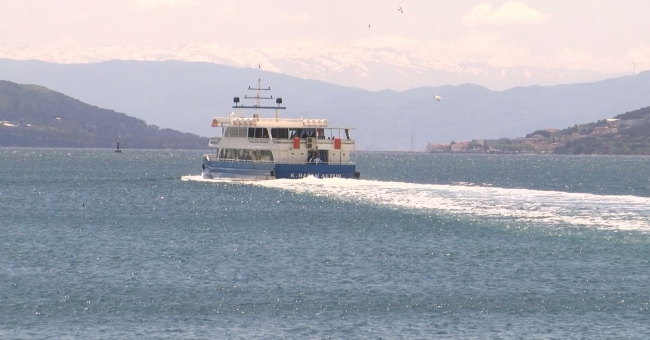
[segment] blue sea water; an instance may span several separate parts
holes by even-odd
[[[111,150],[31,149],[2,148],[0,158],[0,339],[276,339],[650,339],[650,157],[467,155],[403,153],[353,153],[362,180],[322,179],[283,180],[247,183],[202,180],[199,175],[201,152],[128,150],[116,155]]]

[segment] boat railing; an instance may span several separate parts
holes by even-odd
[[[285,122],[293,122],[302,123],[303,119],[282,118],[274,118],[262,117],[260,118],[251,118],[254,120],[260,122],[274,122],[278,121]]]
[[[271,161],[264,161],[258,160],[254,161],[250,160],[228,159],[219,159],[217,154],[205,154],[204,157],[209,161],[220,161],[224,162],[243,163],[260,163],[271,164],[277,162]],[[321,162],[318,164],[337,165],[355,165],[355,162]],[[295,162],[289,161],[285,161],[280,164],[314,164],[316,163]]]
[[[299,127],[313,128],[344,129],[349,130],[355,128],[347,127],[329,127],[329,123],[327,119],[306,119],[302,118],[298,119],[294,118],[264,117],[258,117],[254,115],[253,117],[235,117],[231,116],[225,117],[213,117],[212,127],[223,126],[255,126],[284,127],[301,128]]]
[[[270,139],[268,138],[259,138],[249,137],[248,140],[249,142],[254,143],[269,143],[270,141]]]
[[[281,138],[283,139],[274,138],[272,143],[281,144],[291,144],[293,143],[293,139],[287,139]],[[325,145],[326,144],[334,144],[336,140],[332,139],[328,139],[324,138],[326,139],[317,139],[317,144]],[[341,139],[342,144],[355,144],[354,140],[350,139]],[[307,138],[303,138],[302,137],[301,142],[305,142]]]
[[[264,123],[274,123],[278,122],[287,123],[294,123],[295,125],[310,126],[323,126],[327,124],[326,120],[317,120],[295,119],[290,118],[248,117],[215,117],[214,120],[217,124],[237,126],[256,126],[259,124],[264,125]]]
[[[229,159],[219,159],[217,155],[207,155],[207,154],[203,156],[209,161],[234,162],[232,163],[265,163],[269,164],[276,163],[273,161],[269,161],[255,160],[257,161],[249,160]]]
[[[287,139],[281,138],[283,139],[275,138],[271,139],[267,138],[259,138],[249,137],[248,140],[251,143],[264,143],[285,144],[293,144],[293,139]],[[221,141],[221,137],[213,137],[209,139],[208,147],[217,147],[220,141]],[[322,145],[326,145],[335,144],[334,139],[318,139],[316,143]],[[344,145],[350,145],[355,144],[354,140],[348,140],[342,139],[341,142]],[[300,142],[306,143],[306,139],[304,137]]]

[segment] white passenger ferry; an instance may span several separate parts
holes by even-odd
[[[270,87],[262,89],[259,80],[257,88],[248,88],[257,92],[256,96],[244,96],[244,99],[255,100],[255,104],[250,106],[241,104],[239,96],[234,98],[234,111],[227,117],[215,117],[212,121],[212,127],[221,129],[221,135],[210,138],[209,147],[216,148],[216,152],[203,155],[203,177],[211,179],[222,178],[246,180],[295,179],[311,176],[319,178],[359,178],[359,174],[354,163],[350,162],[350,153],[355,147],[355,142],[350,136],[350,131],[355,129],[348,127],[331,127],[326,119],[288,119],[279,117],[279,111],[287,108],[282,106],[282,98],[276,98],[275,102],[278,106],[261,106],[261,100],[272,100],[274,96],[266,97],[261,96],[262,91],[270,91]],[[261,110],[275,110],[275,117],[260,117]],[[249,117],[241,116],[244,109],[256,111]]]

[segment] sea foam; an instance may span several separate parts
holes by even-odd
[[[347,201],[355,201],[398,208],[413,209],[491,219],[506,219],[550,225],[555,224],[592,227],[601,229],[650,231],[650,198],[624,195],[599,195],[595,194],[477,186],[425,184],[347,179],[319,179],[311,177],[300,179],[286,179],[250,182],[239,182],[244,184],[327,197]],[[212,180],[204,179],[200,176],[184,176],[182,180],[210,182],[229,182],[222,180]]]

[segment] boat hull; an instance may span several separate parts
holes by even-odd
[[[275,174],[276,178],[297,179],[312,176],[318,178],[359,178],[355,165],[351,164],[342,165],[340,164],[275,164]]]
[[[209,161],[204,159],[203,164],[203,177],[209,179],[224,179],[247,180],[267,180],[275,178],[273,174],[274,164],[272,163],[235,162],[229,161]]]
[[[203,177],[210,179],[258,180],[285,179],[298,179],[312,176],[318,178],[359,178],[359,172],[357,172],[354,164],[293,164],[271,163],[242,162],[222,161],[211,161],[204,158],[203,163]]]

